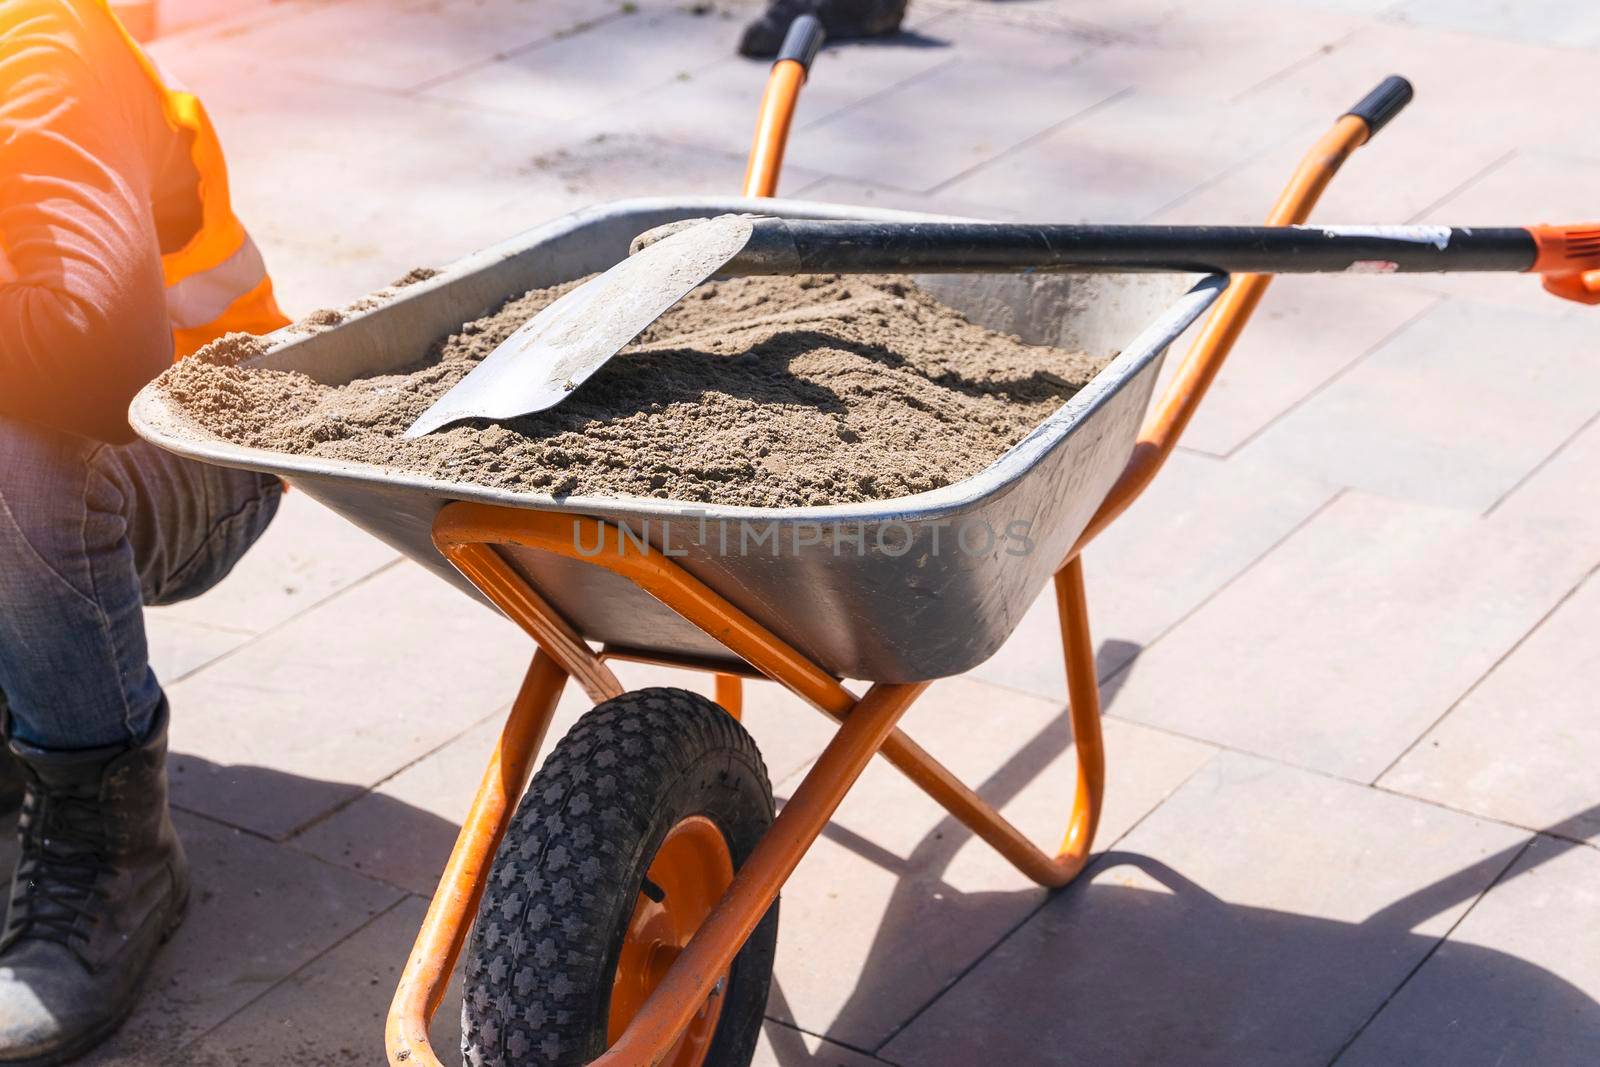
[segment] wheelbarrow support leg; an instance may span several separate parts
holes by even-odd
[[[1072,730],[1077,757],[1077,787],[1069,825],[1054,863],[1068,881],[1082,869],[1100,821],[1105,778],[1105,759],[1097,671],[1090,629],[1082,560],[1077,555],[1055,574],[1054,585],[1062,635]]]
[[[428,1041],[427,1023],[440,1003],[480,901],[492,859],[525,787],[568,676],[555,659],[542,650],[536,651],[441,878],[441,889],[433,899],[404,970],[389,1013],[386,1042],[391,1065],[437,1065]]]
[[[719,673],[715,678],[715,701],[736,720],[742,720],[743,695],[742,690],[742,680],[739,676]]]

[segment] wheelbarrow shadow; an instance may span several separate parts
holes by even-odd
[[[1075,883],[1054,896],[1037,890],[967,893],[948,880],[952,861],[973,835],[946,817],[902,857],[834,823],[825,832],[829,839],[871,862],[910,877],[898,877],[851,993],[829,1022],[801,1016],[804,1030],[838,1035],[883,1034],[872,1046],[855,1050],[906,1063],[892,1041],[962,979],[983,983],[964,991],[950,1018],[967,1033],[947,1033],[945,1020],[931,1020],[905,1051],[921,1067],[1087,1063],[1282,1064],[1331,1062],[1427,962],[1430,994],[1448,999],[1428,1021],[1482,1029],[1485,1040],[1463,1061],[1458,1039],[1444,1056],[1407,1063],[1600,1063],[1600,1002],[1560,976],[1508,953],[1442,937],[1448,925],[1437,917],[1582,845],[1544,836],[1520,841],[1402,897],[1358,922],[1228,903],[1158,859],[1124,851],[1101,852]],[[920,965],[914,946],[945,937],[938,931],[990,909],[1021,916],[978,958],[968,959],[905,1018],[885,1019],[885,1005]],[[1064,710],[977,788],[991,804],[1004,805],[1049,768],[1058,777],[1071,733]],[[841,1063],[836,1049],[809,1050],[806,1036],[781,1020],[796,1020],[790,1000],[775,982],[767,1032],[778,1062],[787,1067]],[[1497,1013],[1508,1023],[1450,1019],[1451,1012]],[[1599,805],[1548,829],[1558,835],[1600,811]],[[1109,708],[1125,671],[1101,695]],[[1330,867],[1328,881],[1360,875]],[[1216,848],[1227,849],[1226,828],[1219,828]]]

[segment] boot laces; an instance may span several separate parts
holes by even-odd
[[[36,783],[30,786],[24,801],[21,840],[22,852],[15,878],[9,920],[3,941],[8,945],[25,938],[52,941],[70,948],[74,940],[85,941],[96,914],[97,882],[107,863],[107,840],[98,796],[87,796],[67,790],[49,790]]]

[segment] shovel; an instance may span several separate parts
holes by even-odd
[[[405,436],[417,437],[464,418],[504,419],[554,407],[696,286],[716,276],[790,275],[808,273],[1180,272],[1281,274],[1292,273],[1538,272],[1554,293],[1588,303],[1600,302],[1600,293],[1586,285],[1585,271],[1600,271],[1600,224],[1567,227],[1461,228],[1438,226],[1170,226],[800,220],[771,217],[725,216],[692,224],[676,223],[642,234],[629,258],[549,305],[512,335],[416,421]]]

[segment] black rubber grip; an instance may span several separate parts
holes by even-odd
[[[1369,129],[1369,138],[1375,135],[1412,100],[1414,93],[1411,83],[1400,75],[1390,75],[1345,114],[1359,117],[1367,122]]]
[[[790,25],[775,62],[790,60],[797,62],[808,72],[825,39],[825,31],[821,20],[814,15],[804,14],[797,17]]]

